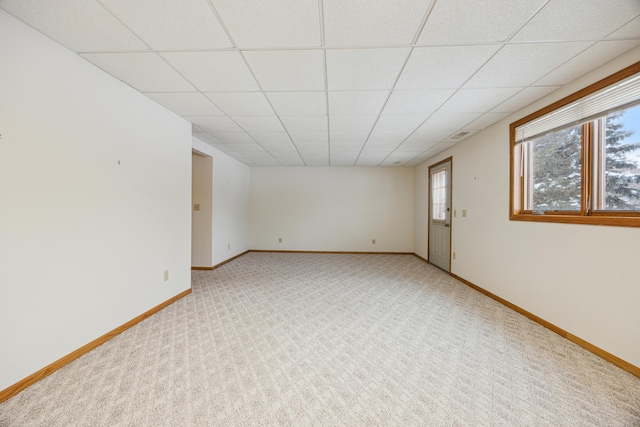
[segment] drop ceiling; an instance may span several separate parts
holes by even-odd
[[[194,136],[250,166],[414,166],[640,44],[640,0],[371,0],[367,1],[321,0],[0,0],[0,7],[192,123]]]

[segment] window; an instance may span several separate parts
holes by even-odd
[[[446,215],[445,211],[446,207],[446,170],[443,169],[433,173],[431,177],[432,187],[431,191],[432,197],[432,219],[439,221],[446,221]]]
[[[515,220],[633,226],[640,226],[640,62],[615,74],[512,124],[510,128],[511,186],[510,219]]]

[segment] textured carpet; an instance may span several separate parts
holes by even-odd
[[[640,426],[640,380],[473,290],[413,256],[250,253],[214,271],[194,271],[192,293],[0,405],[0,426],[344,426]]]

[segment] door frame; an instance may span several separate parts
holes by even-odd
[[[450,209],[449,216],[449,271],[445,271],[451,274],[452,258],[452,247],[451,243],[452,239],[453,217],[452,201],[453,185],[453,157],[451,156],[429,166],[428,175],[428,216],[427,220],[428,222],[427,227],[428,231],[427,236],[427,261],[434,266],[441,269],[440,267],[430,262],[431,230],[432,205],[431,182],[432,170],[445,163],[450,162],[449,193],[449,197],[448,204]]]

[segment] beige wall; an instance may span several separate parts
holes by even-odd
[[[428,166],[453,155],[453,209],[467,209],[469,216],[452,218],[452,249],[458,256],[452,262],[452,272],[593,344],[635,365],[640,367],[640,277],[636,264],[640,250],[640,229],[636,228],[509,221],[509,153],[508,127],[510,123],[559,99],[640,60],[640,49],[635,49],[506,119],[475,135],[416,167],[416,224],[422,224],[427,216],[427,187],[419,187],[427,180]],[[426,229],[416,225],[416,252],[426,258]]]
[[[191,125],[134,90],[4,12],[0,11],[0,134],[0,391],[185,290],[190,288]],[[169,270],[169,281],[164,281],[164,270]]]
[[[401,168],[346,167],[342,168],[313,167],[309,168],[258,167],[252,168],[251,181],[250,227],[251,227],[251,249],[332,251],[413,252],[414,188],[414,168]],[[376,238],[376,244],[371,243]]]

